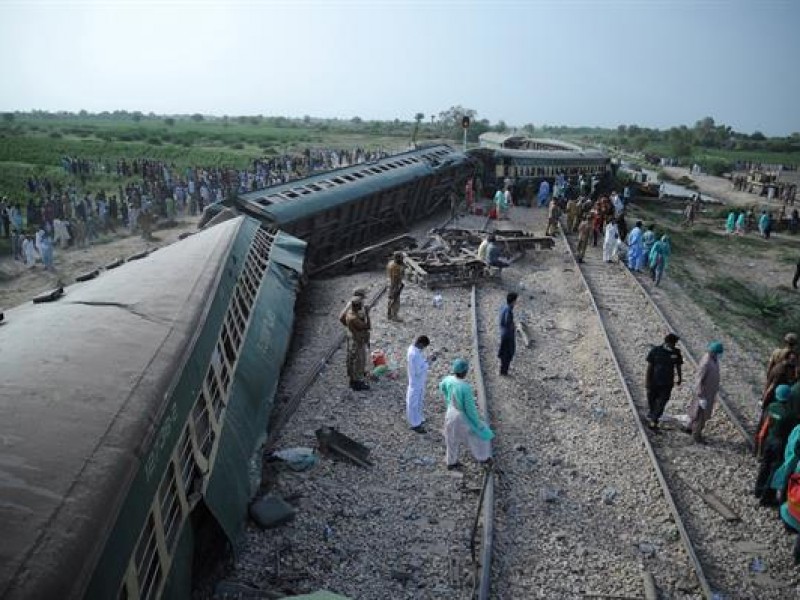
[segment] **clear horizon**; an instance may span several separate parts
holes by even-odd
[[[410,121],[418,111],[429,117],[459,104],[496,124],[615,128],[621,124],[662,129],[694,123],[707,116],[742,133],[787,136],[800,130],[800,114],[793,101],[800,93],[800,71],[794,63],[800,54],[800,39],[793,30],[800,21],[800,2],[769,0],[756,4],[741,0],[507,1],[306,1],[286,2],[230,1],[34,1],[0,0],[0,46],[6,59],[0,67],[0,111],[99,112],[121,110],[168,115],[246,115]]]

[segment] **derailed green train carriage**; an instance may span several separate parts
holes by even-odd
[[[265,434],[273,398],[291,334],[297,284],[302,271],[305,243],[277,230],[263,229],[256,220],[239,216],[88,282],[69,287],[65,296],[53,304],[25,305],[8,311],[0,332],[0,436],[4,443],[0,475],[0,593],[3,598],[181,598],[189,596],[196,515],[206,510],[233,541],[242,530],[253,489],[251,468]]]
[[[411,224],[435,214],[448,206],[450,191],[462,194],[466,181],[474,175],[476,163],[466,155],[446,145],[434,145],[386,157],[377,161],[334,170],[239,196],[234,203],[237,209],[309,242],[305,264],[311,269],[409,228]]]

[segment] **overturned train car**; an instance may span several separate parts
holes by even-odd
[[[306,266],[313,269],[408,228],[415,222],[430,216],[448,205],[450,190],[462,192],[467,179],[474,174],[475,162],[464,154],[446,145],[438,145],[394,155],[374,162],[334,170],[239,196],[235,207],[244,212],[308,242]]]
[[[302,270],[305,243],[280,231],[263,229],[255,219],[240,216],[87,282],[69,287],[63,297],[53,303],[21,306],[7,312],[0,330],[0,367],[3,377],[0,399],[0,435],[3,440],[3,462],[0,474],[0,597],[11,599],[48,598],[146,599],[190,597],[193,549],[204,540],[199,519],[234,539],[243,527],[255,480],[253,472],[291,333],[297,284]]]
[[[596,149],[585,149],[573,144],[556,140],[542,139],[492,133],[487,133],[480,136],[481,147],[468,152],[478,162],[482,183],[486,191],[491,194],[497,189],[501,189],[510,182],[515,198],[530,200],[531,193],[545,180],[552,184],[560,174],[574,185],[582,178],[590,184],[594,179],[596,189],[604,191],[609,187],[615,166],[606,152]]]

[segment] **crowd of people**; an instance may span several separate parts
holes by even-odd
[[[778,507],[778,513],[788,531],[797,533],[793,556],[796,564],[800,564],[800,382],[798,336],[794,333],[788,333],[785,337],[783,346],[774,350],[767,364],[765,385],[759,403],[761,418],[755,442],[756,451],[760,463],[754,486],[754,493],[764,507]]]
[[[235,169],[222,167],[188,167],[180,170],[174,163],[147,158],[102,160],[63,156],[61,166],[71,179],[65,186],[46,177],[29,177],[26,183],[28,200],[0,197],[0,236],[10,239],[12,257],[32,267],[40,261],[46,269],[53,269],[53,248],[84,247],[93,243],[103,234],[115,233],[120,229],[149,238],[156,222],[172,223],[186,215],[198,215],[207,206],[235,195],[283,183],[321,171],[377,160],[388,155],[383,150],[309,148],[299,153],[254,159],[248,169]],[[88,180],[99,175],[111,176],[119,181],[115,191],[102,190],[93,194],[84,191]]]

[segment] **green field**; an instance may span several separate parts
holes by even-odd
[[[62,184],[72,179],[61,167],[62,156],[70,156],[111,163],[112,168],[118,159],[148,158],[169,161],[179,168],[212,166],[247,167],[256,158],[294,152],[310,147],[385,149],[391,153],[407,148],[411,138],[413,122],[373,122],[294,120],[282,118],[243,117],[214,119],[185,117],[181,118],[143,117],[36,115],[14,115],[13,119],[0,122],[0,194],[21,200],[27,197],[25,182],[29,176],[45,177]],[[93,177],[86,182],[85,189],[93,191],[119,186],[119,179],[101,175]],[[430,137],[433,132],[423,132],[421,138]]]

